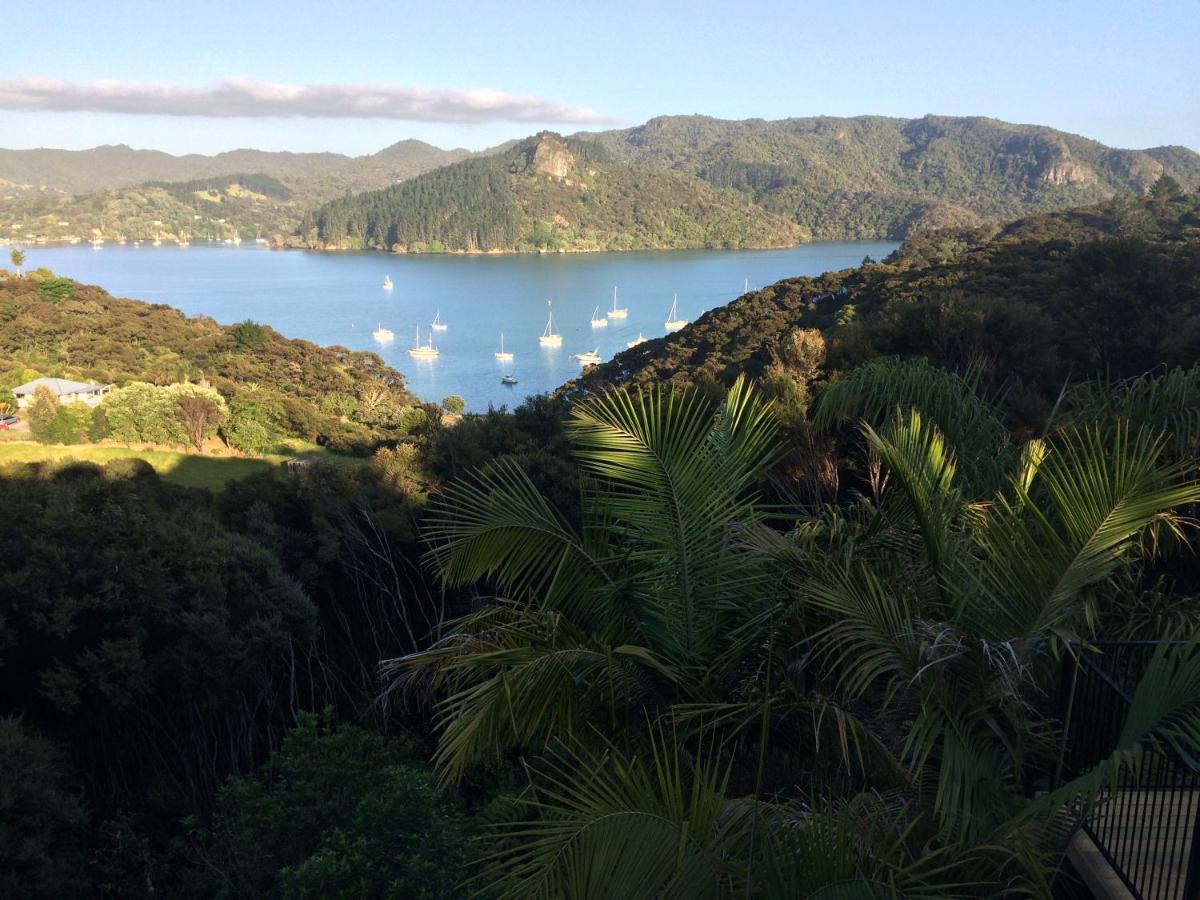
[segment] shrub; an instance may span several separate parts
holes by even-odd
[[[241,349],[254,349],[264,344],[268,337],[268,332],[265,326],[248,319],[232,327],[232,334],[237,345]]]
[[[63,277],[51,277],[40,280],[39,289],[41,294],[57,303],[70,297],[74,291],[75,283],[72,279]]]
[[[0,720],[0,827],[0,897],[72,897],[86,895],[79,841],[84,818],[72,772],[56,746],[12,717]]]
[[[111,429],[106,410],[103,404],[92,409],[90,422],[88,428],[88,439],[92,442],[97,442],[108,438],[111,434]]]
[[[128,442],[171,443],[173,437],[172,430],[176,428],[172,403],[162,388],[143,382],[133,382],[125,387],[110,393],[104,403],[106,417],[110,427],[110,434],[113,439]]]
[[[213,389],[190,383],[179,383],[162,389],[169,406],[169,425],[173,443],[186,444],[200,451],[205,440],[215,435],[219,427],[228,417],[228,409],[223,397]]]
[[[428,898],[456,897],[462,876],[465,838],[461,812],[440,798],[427,772],[406,762],[402,746],[356,726],[332,727],[329,716],[304,715],[266,765],[255,776],[230,778],[219,792],[211,828],[197,832],[198,857],[193,886],[197,895],[238,894],[242,896]]]
[[[220,430],[229,445],[245,453],[259,455],[267,453],[274,448],[283,435],[285,414],[282,403],[265,389],[252,386],[239,391],[229,403],[229,416]]]
[[[320,408],[321,412],[327,415],[348,418],[353,417],[358,408],[358,399],[348,394],[340,392],[331,392],[323,398]]]
[[[39,385],[35,390],[31,401],[27,409],[27,416],[31,434],[38,442],[49,443],[54,443],[54,426],[60,405],[57,395],[49,388],[44,385]]]
[[[449,395],[442,400],[442,407],[447,413],[455,415],[461,415],[465,409],[465,399],[458,395]]]

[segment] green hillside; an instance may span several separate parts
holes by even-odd
[[[795,329],[819,329],[827,345],[829,370],[840,370],[880,356],[922,357],[954,370],[974,370],[987,390],[1007,396],[1009,408],[1028,425],[1037,426],[1048,414],[1065,380],[1105,371],[1113,378],[1136,376],[1160,366],[1192,366],[1200,352],[1200,193],[1170,197],[1126,198],[1074,210],[1036,215],[1006,226],[924,233],[909,239],[890,259],[859,268],[785,280],[710,311],[684,330],[623,352],[561,389],[564,395],[591,394],[611,386],[700,385],[716,390],[741,374],[763,376],[780,359]]]
[[[98,234],[109,240],[129,239],[281,236],[293,233],[307,210],[347,193],[381,188],[469,156],[466,150],[443,150],[420,141],[404,140],[373,154],[354,158],[332,153],[293,153],[238,150],[211,156],[178,156],[115,145],[82,151],[40,150],[0,150],[0,236],[26,242],[88,240]]]
[[[443,168],[382,191],[336,200],[317,210],[303,229],[304,244],[332,249],[369,248],[408,252],[538,250],[609,250],[787,246],[808,238],[807,231],[749,202],[736,192],[675,173],[614,163],[596,143],[543,133],[498,155],[476,158]]]
[[[695,176],[716,186],[733,188],[770,211],[792,218],[819,239],[902,238],[920,227],[964,226],[987,221],[1006,221],[1031,213],[1097,202],[1118,193],[1143,194],[1164,170],[1189,187],[1200,185],[1200,155],[1180,146],[1141,150],[1116,150],[1085,138],[1041,126],[1014,124],[986,118],[930,116],[910,120],[876,117],[728,121],[699,116],[655,118],[641,126],[591,136],[617,161]]]

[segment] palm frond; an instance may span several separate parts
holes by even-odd
[[[960,568],[963,611],[975,633],[999,641],[1036,635],[1073,638],[1095,618],[1090,591],[1111,577],[1120,567],[1143,552],[1143,539],[1159,528],[1178,535],[1185,522],[1180,510],[1200,500],[1200,484],[1193,480],[1186,463],[1163,463],[1163,438],[1150,430],[1121,428],[1107,433],[1095,428],[1063,433],[1038,468],[1031,488],[1016,483],[1013,498],[1001,497],[991,513],[989,526],[978,535],[979,558]]]
[[[549,504],[522,469],[512,460],[501,460],[447,487],[442,495],[433,502],[425,520],[423,534],[431,546],[428,555],[447,584],[457,586],[493,577],[502,590],[515,597],[536,596],[543,602],[587,595],[588,588],[611,581],[603,561],[604,547],[596,540],[589,542],[572,530],[566,519]]]
[[[602,741],[595,751],[577,743],[546,759],[531,774],[532,792],[523,800],[531,817],[508,826],[492,838],[503,840],[503,849],[486,858],[479,882],[500,898],[542,898],[677,897],[716,898],[728,895],[728,862],[745,842],[751,819],[749,805],[727,798],[728,770],[713,754],[702,753],[687,765],[674,739],[661,730],[652,730],[648,753],[628,756]]]
[[[932,366],[926,360],[908,361],[891,358],[880,358],[861,365],[829,384],[816,399],[812,421],[818,428],[829,429],[841,423],[863,419],[871,425],[879,425],[898,408],[918,410],[937,426],[962,461],[963,476],[976,495],[987,493],[999,484],[1008,464],[1010,452],[1006,432],[995,404],[979,395],[977,373],[971,372],[964,376]]]
[[[510,603],[484,609],[455,623],[451,634],[430,649],[384,664],[384,677],[399,677],[411,672],[429,672],[434,687],[450,691],[438,706],[439,743],[433,759],[440,778],[446,783],[458,782],[472,765],[486,758],[499,758],[506,750],[540,744],[552,738],[569,739],[590,732],[596,723],[605,722],[610,733],[631,725],[644,708],[660,704],[659,691],[676,677],[649,649],[629,644],[607,644],[579,630],[559,612],[521,607]]]

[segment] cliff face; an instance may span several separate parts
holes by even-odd
[[[576,163],[576,158],[570,151],[564,142],[552,136],[544,135],[538,138],[528,154],[530,166],[535,173],[548,175],[555,178],[564,179],[571,173]]]

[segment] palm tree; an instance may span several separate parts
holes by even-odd
[[[556,511],[516,466],[500,463],[449,489],[432,513],[430,558],[448,585],[490,581],[502,596],[459,621],[440,645],[387,665],[393,675],[427,673],[444,693],[437,764],[445,780],[459,779],[473,763],[516,747],[533,751],[525,820],[501,830],[487,873],[509,896],[593,896],[620,885],[701,896],[833,896],[833,883],[859,884],[855,897],[891,896],[902,882],[914,896],[980,896],[1003,884],[1046,896],[1069,831],[1112,780],[1155,747],[1200,748],[1200,655],[1192,646],[1160,650],[1144,676],[1113,754],[1064,784],[1056,776],[1064,741],[1051,699],[1064,660],[1094,637],[1097,620],[1128,586],[1123,578],[1184,535],[1183,509],[1200,501],[1194,459],[1171,455],[1159,432],[1115,418],[1091,425],[1077,415],[1069,428],[1017,446],[972,382],[915,364],[883,362],[838,381],[841,403],[869,419],[858,428],[873,478],[867,495],[801,518],[788,535],[769,527],[753,484],[777,453],[771,413],[740,380],[715,413],[695,395],[612,393],[577,406],[569,430],[584,480],[580,523]],[[798,765],[824,786],[799,791],[787,765]],[[817,423],[842,421],[825,396],[817,403]],[[801,881],[816,857],[825,860],[829,877]]]
[[[712,699],[717,686],[737,669],[739,648],[754,640],[778,593],[779,569],[771,557],[737,539],[737,531],[763,520],[753,496],[754,482],[775,456],[773,420],[767,406],[740,380],[716,411],[700,395],[658,391],[637,395],[616,391],[575,406],[568,431],[584,479],[581,521],[576,525],[552,507],[515,463],[498,463],[449,488],[427,517],[430,558],[448,586],[489,580],[502,597],[456,623],[449,636],[429,650],[384,664],[387,674],[424,671],[450,693],[441,706],[442,734],[435,759],[444,779],[457,780],[475,761],[511,748],[581,737],[599,720],[613,733],[640,729],[647,717],[683,700]]]
[[[14,247],[10,252],[10,259],[15,268],[18,277],[23,277],[22,268],[26,259],[26,255],[24,251]]]

